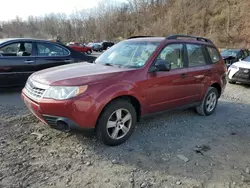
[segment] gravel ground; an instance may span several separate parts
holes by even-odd
[[[250,101],[250,87],[239,85],[228,85],[225,92],[219,102],[216,112],[211,117],[201,117],[191,110],[169,113],[145,119],[139,124],[129,141],[117,147],[108,147],[99,143],[93,135],[81,135],[64,133],[51,129],[39,122],[20,105],[1,103],[0,112],[0,187],[22,188],[33,187],[82,187],[86,188],[141,187],[157,187],[168,188],[172,187],[189,188],[229,188],[238,187],[245,188],[250,187]]]

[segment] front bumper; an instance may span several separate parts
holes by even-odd
[[[22,92],[22,98],[24,102],[30,111],[41,121],[45,123],[54,128],[66,131],[77,130],[87,130],[95,128],[96,123],[99,113],[98,109],[99,109],[100,104],[94,100],[88,95],[73,99],[74,100],[57,101],[52,99],[40,99],[39,102],[34,101],[28,97]]]
[[[62,131],[66,132],[79,131],[90,131],[95,129],[93,128],[85,128],[81,127],[72,120],[68,118],[56,116],[47,115],[43,115],[43,119],[45,120],[46,124],[47,124],[52,128]]]
[[[236,82],[240,82],[246,84],[250,84],[250,69],[247,69],[239,68],[239,70],[236,70],[230,69],[228,73],[228,79],[231,81]]]
[[[250,84],[250,79],[246,79],[234,77],[235,78],[230,79],[230,81],[237,82],[239,82],[243,84]]]

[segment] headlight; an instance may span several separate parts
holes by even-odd
[[[239,68],[235,65],[231,65],[230,68],[233,69],[237,69]]]
[[[72,98],[79,95],[83,93],[87,90],[88,86],[86,84],[85,86],[73,87],[55,86],[50,87],[46,92],[44,96],[44,98],[49,98],[59,100],[63,100]]]

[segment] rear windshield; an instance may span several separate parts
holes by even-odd
[[[231,56],[236,57],[237,55],[240,51],[241,50],[226,50],[222,52],[221,55],[224,56]]]

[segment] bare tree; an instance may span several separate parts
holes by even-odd
[[[23,20],[18,17],[16,19],[0,23],[0,37],[25,37],[48,38],[55,38],[59,35],[63,41],[76,41],[85,42],[105,40],[119,40],[134,35],[149,35],[166,36],[170,34],[179,33],[185,34],[206,36],[210,38],[220,46],[248,46],[250,38],[250,32],[248,28],[250,27],[249,18],[250,0],[210,0],[209,2],[206,0],[128,0],[125,3],[117,4],[115,0],[103,0],[97,8],[75,12],[70,15],[60,14],[49,14],[42,17],[36,17],[30,16],[27,20]]]

